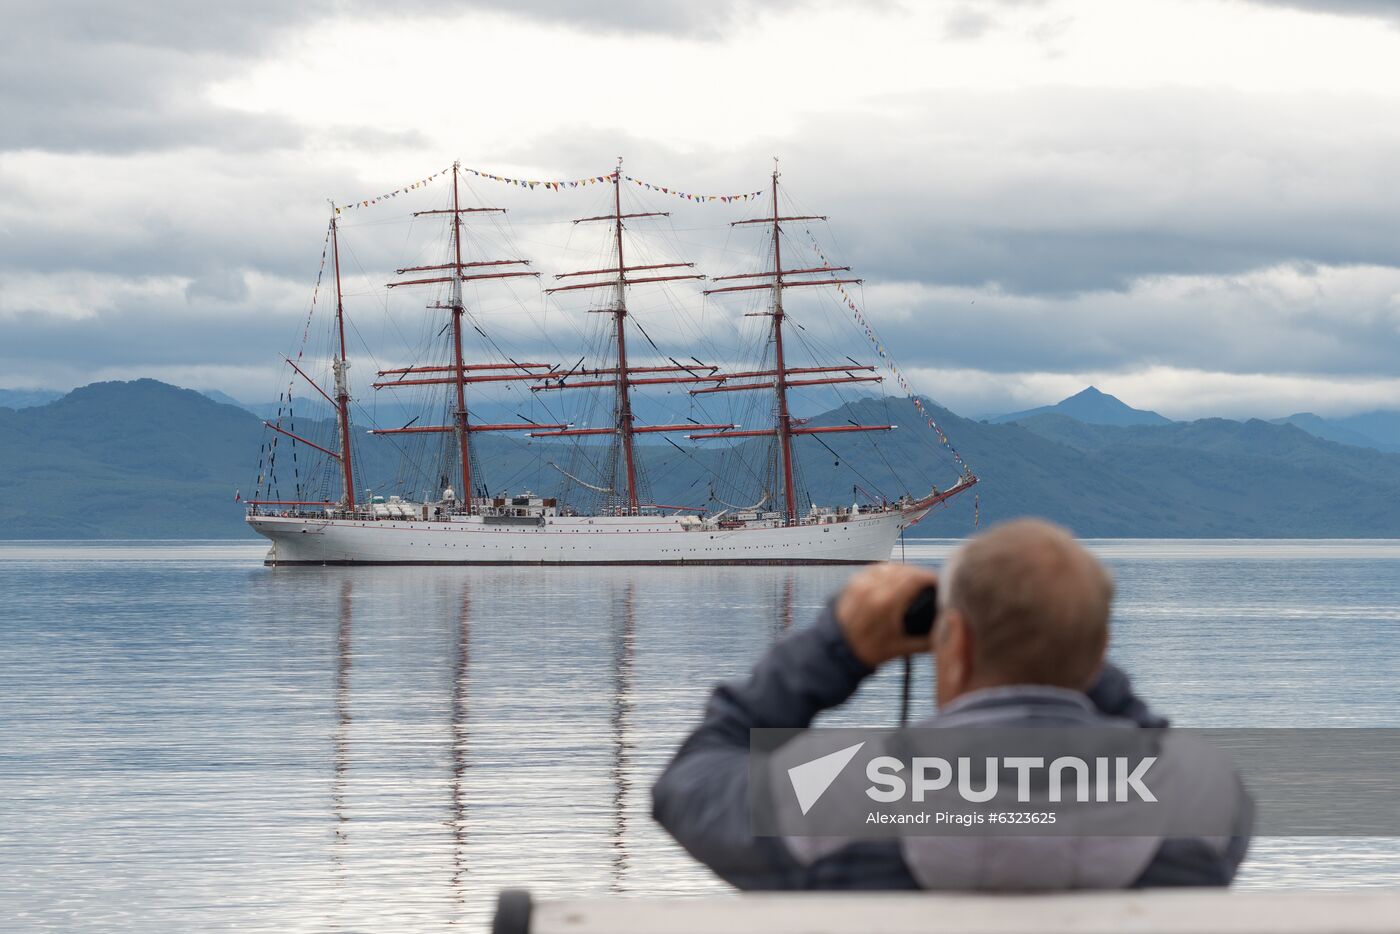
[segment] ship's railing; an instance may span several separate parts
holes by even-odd
[[[867,516],[880,515],[898,511],[908,504],[898,501],[894,501],[859,508],[841,507],[810,512],[805,515],[790,519],[783,515],[764,515],[742,518],[732,515],[718,516],[707,521],[703,528],[741,529],[746,527],[775,528],[800,527],[844,523]]]
[[[566,510],[550,514],[536,507],[469,507],[449,508],[437,505],[424,517],[421,504],[413,504],[413,508],[403,508],[403,515],[381,514],[372,507],[352,510],[334,509],[319,504],[277,505],[264,502],[246,506],[247,516],[368,521],[426,521],[446,522],[469,516],[493,517],[576,516],[574,512]],[[720,527],[734,529],[752,525],[766,527],[794,527],[846,522],[862,516],[883,514],[900,508],[900,503],[887,503],[854,510],[847,507],[831,511],[816,512],[790,519],[784,516],[762,516],[746,519],[730,517],[708,520],[696,525],[695,529]],[[637,510],[606,510],[603,515],[614,517],[653,517],[663,515],[662,509],[677,509],[681,507],[644,507]]]
[[[357,509],[352,511],[317,504],[287,505],[265,503],[249,504],[246,510],[246,515],[280,518],[321,519],[352,519],[364,521],[377,519],[399,518],[387,516],[378,516],[369,511]]]

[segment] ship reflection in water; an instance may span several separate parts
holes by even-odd
[[[325,924],[351,927],[412,914],[426,921],[481,920],[499,887],[525,884],[550,893],[692,892],[719,888],[657,832],[649,817],[650,781],[696,718],[708,686],[718,677],[741,674],[766,645],[815,611],[851,570],[839,568],[659,569],[359,568],[280,572],[263,577],[263,586],[296,594],[306,608],[296,625],[305,633],[320,615],[309,594],[329,589],[335,613],[324,631],[334,638],[327,767],[333,832],[330,847],[334,898],[320,917]]]
[[[724,889],[659,832],[649,817],[650,783],[696,720],[715,680],[744,674],[762,651],[787,631],[808,625],[851,568],[261,568],[262,546],[180,545],[0,545],[0,593],[6,593],[5,652],[0,654],[0,802],[0,914],[7,930],[413,930],[487,921],[499,888],[525,885],[546,896],[715,893]],[[1400,543],[1096,543],[1113,565],[1120,586],[1113,649],[1153,701],[1188,726],[1395,726],[1393,673],[1400,664]],[[1259,841],[1239,884],[1301,887],[1393,884],[1397,841],[1327,840]],[[895,665],[865,685],[850,705],[823,722],[835,725],[888,725],[898,715],[899,670]],[[934,563],[949,551],[947,542],[910,545],[909,560]],[[928,711],[929,671],[916,665],[915,716]]]

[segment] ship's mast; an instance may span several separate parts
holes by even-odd
[[[635,514],[645,505],[640,500],[633,436],[646,433],[689,431],[699,429],[725,430],[733,425],[637,425],[632,413],[631,392],[634,386],[714,381],[716,368],[702,364],[684,365],[672,360],[672,365],[637,367],[629,363],[626,344],[626,288],[638,284],[703,279],[700,274],[668,274],[656,276],[630,277],[629,272],[693,267],[693,263],[681,262],[626,265],[623,233],[626,219],[668,216],[668,212],[623,212],[621,203],[622,159],[610,175],[597,177],[600,182],[608,178],[614,185],[614,213],[578,219],[573,223],[607,221],[612,224],[616,262],[614,266],[555,275],[556,280],[577,276],[611,277],[546,290],[549,294],[573,290],[611,287],[614,296],[610,307],[593,310],[612,315],[617,355],[616,366],[587,369],[575,368],[563,374],[552,374],[533,391],[611,387],[615,388],[614,425],[610,428],[567,428],[532,432],[531,437],[548,437],[613,434],[621,446],[626,488],[623,495],[627,513]]]
[[[451,425],[407,425],[401,428],[377,429],[374,434],[451,433],[456,437],[462,489],[459,500],[469,514],[472,510],[474,497],[470,439],[473,434],[486,431],[531,431],[543,428],[567,428],[564,424],[546,425],[532,422],[516,424],[474,424],[470,422],[466,394],[467,384],[514,381],[536,382],[555,370],[554,366],[541,363],[499,363],[467,364],[464,351],[465,309],[463,290],[465,282],[539,276],[537,272],[522,270],[479,272],[481,268],[527,266],[530,261],[522,259],[464,261],[462,254],[463,215],[479,213],[504,213],[504,209],[491,207],[462,207],[460,195],[460,163],[454,162],[451,208],[417,212],[413,215],[451,215],[452,257],[448,263],[397,269],[396,274],[427,271],[445,274],[389,283],[388,288],[430,284],[449,284],[450,290],[448,304],[436,303],[428,307],[449,310],[452,335],[452,364],[447,366],[413,366],[377,371],[380,377],[395,377],[372,384],[377,389],[432,385],[449,385],[454,389]]]
[[[331,222],[332,244],[336,299],[336,321],[339,340],[339,356],[333,363],[333,367],[340,436],[340,458],[343,474],[345,509],[350,512],[354,512],[356,503],[351,444],[348,383],[347,374],[348,365],[338,243],[338,220],[333,216]]]
[[[627,363],[625,324],[626,314],[626,286],[622,215],[620,199],[621,183],[621,159],[613,172],[614,195],[614,222],[617,262],[616,297],[614,312],[617,352],[617,395],[615,408],[616,428],[621,443],[625,465],[628,511],[634,514],[638,511],[638,501],[633,444],[633,422],[630,393],[630,374]]]
[[[790,523],[796,519],[797,500],[791,441],[791,422],[787,394],[787,372],[784,354],[782,325],[784,317],[782,301],[783,277],[782,271],[780,225],[778,207],[778,173],[776,165],[772,174],[772,199],[771,232],[774,267],[772,302],[772,336],[775,354],[775,389],[777,416],[777,430],[783,473],[786,518]]]
[[[740,291],[769,290],[772,297],[768,311],[754,314],[771,316],[770,338],[774,346],[774,369],[716,374],[717,385],[691,389],[690,394],[755,390],[773,390],[775,402],[775,424],[773,428],[689,435],[694,440],[771,436],[777,438],[781,464],[785,519],[789,524],[798,521],[798,499],[792,439],[798,435],[892,430],[892,425],[809,426],[791,416],[788,395],[791,388],[842,383],[881,382],[871,366],[838,364],[793,368],[788,365],[784,344],[784,289],[795,287],[859,282],[858,278],[805,278],[811,274],[849,271],[849,266],[824,266],[784,269],[782,261],[782,224],[786,222],[825,220],[825,215],[780,215],[778,173],[776,162],[771,178],[772,206],[770,216],[735,222],[734,226],[763,224],[771,228],[772,269],[762,272],[715,277],[715,281],[742,279],[768,279],[772,281],[706,290],[705,295]]]
[[[455,367],[455,384],[456,406],[454,413],[454,424],[458,446],[462,487],[462,496],[469,508],[474,496],[470,460],[468,420],[465,392],[465,379],[462,328],[464,314],[461,245],[461,213],[459,195],[459,162],[453,161],[453,187],[452,210],[454,263],[451,302],[453,340]]]

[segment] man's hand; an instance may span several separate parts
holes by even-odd
[[[891,659],[929,650],[930,636],[910,637],[903,630],[903,616],[917,594],[925,587],[937,584],[938,576],[931,570],[903,565],[883,563],[862,571],[852,578],[837,600],[835,614],[847,641],[857,658],[873,669]]]

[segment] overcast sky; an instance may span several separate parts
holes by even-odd
[[[756,190],[780,154],[785,185],[802,208],[832,215],[824,242],[867,280],[859,297],[919,389],[968,415],[1048,403],[1090,384],[1173,417],[1348,413],[1400,403],[1400,3],[1392,0],[873,0],[867,3],[494,0],[397,3],[391,15],[366,2],[3,1],[0,42],[0,386],[65,389],[97,379],[151,376],[259,402],[284,384],[276,358],[294,342],[316,276],[329,200],[366,198],[461,161],[505,175],[563,179],[607,172],[621,154],[630,173],[698,192]],[[594,207],[598,193],[523,192],[478,182],[472,195],[512,207],[516,234],[550,272],[568,242],[554,221]],[[738,256],[722,229],[745,208],[683,206],[672,229],[702,263]],[[373,280],[407,210],[395,203],[345,222]]]

